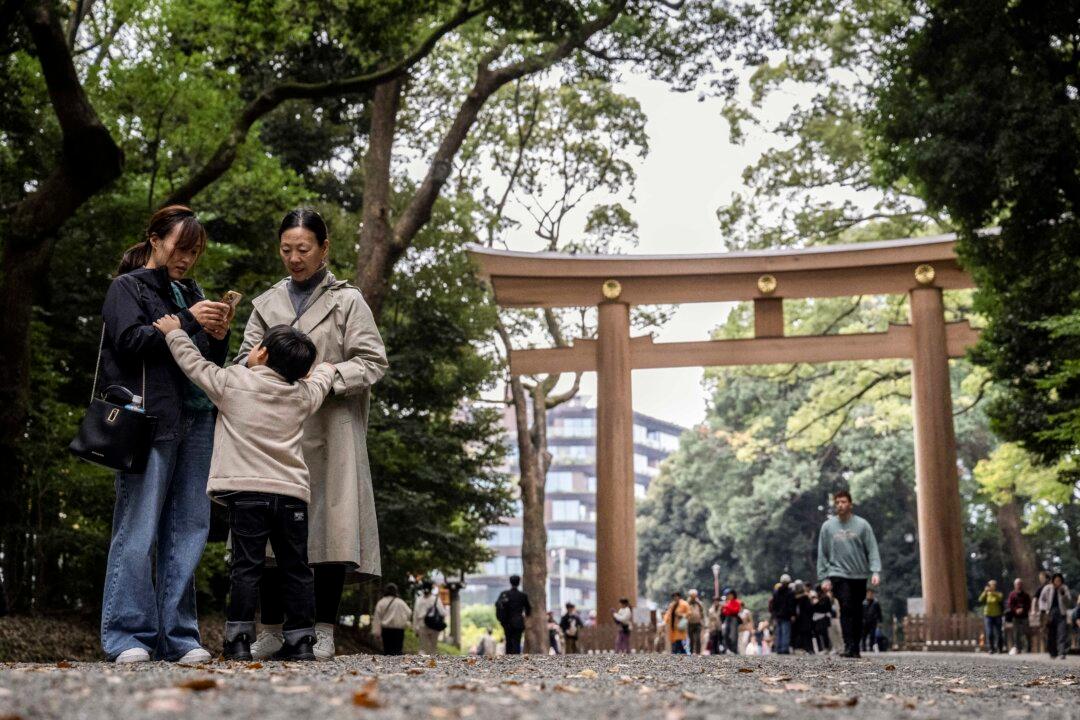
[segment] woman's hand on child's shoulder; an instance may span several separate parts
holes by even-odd
[[[181,329],[181,323],[179,318],[175,315],[165,315],[153,323],[154,327],[164,335],[167,335],[174,330]]]

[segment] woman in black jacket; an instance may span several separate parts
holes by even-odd
[[[210,511],[206,488],[214,434],[214,408],[206,396],[187,379],[173,360],[163,337],[151,324],[165,314],[179,314],[183,326],[204,356],[222,365],[228,350],[227,323],[229,305],[207,301],[197,283],[185,278],[206,246],[206,232],[190,208],[169,205],[153,214],[143,241],[126,251],[104,302],[99,392],[111,385],[121,385],[139,397],[136,402],[158,421],[147,467],[142,474],[117,473],[116,496],[101,619],[102,646],[110,661],[137,662],[155,658],[188,663],[209,661],[210,655],[201,645],[195,605],[194,574],[208,535]]]

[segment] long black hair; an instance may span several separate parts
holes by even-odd
[[[279,240],[286,230],[298,227],[308,230],[314,234],[319,246],[325,245],[328,235],[326,223],[318,212],[312,208],[302,207],[293,210],[286,214],[279,225],[278,234]]]
[[[181,205],[170,205],[157,210],[150,218],[142,240],[125,251],[117,270],[117,276],[145,266],[150,258],[153,250],[151,236],[163,241],[176,226],[180,227],[175,249],[195,251],[197,256],[204,251],[207,241],[207,235],[204,227],[189,207]]]

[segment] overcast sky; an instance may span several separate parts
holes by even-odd
[[[730,143],[728,125],[720,115],[721,105],[716,99],[699,102],[695,93],[681,94],[671,92],[666,84],[642,78],[627,77],[618,90],[638,99],[646,116],[650,151],[646,158],[636,163],[638,176],[634,202],[628,203],[639,226],[639,246],[632,252],[646,254],[721,252],[723,248],[715,210],[729,201],[733,193],[743,188],[741,174],[744,168],[775,143],[775,138],[764,134],[750,134],[743,146]],[[637,371],[633,373],[634,410],[689,427],[704,419],[706,397],[701,384],[703,371],[698,367]],[[721,322],[731,304],[724,303],[681,305],[674,317],[657,335],[657,342],[708,339],[709,331]],[[525,227],[510,243],[514,249],[537,251],[539,243]],[[779,94],[765,116],[781,118],[796,96]],[[590,373],[583,379],[582,394],[595,397],[595,373]]]

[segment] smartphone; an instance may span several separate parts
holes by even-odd
[[[239,304],[243,296],[238,292],[229,289],[221,298],[221,302],[230,306],[227,322],[232,322]]]

